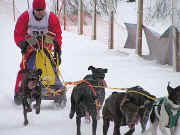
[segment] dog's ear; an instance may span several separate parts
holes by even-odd
[[[88,70],[94,70],[96,68],[92,66],[90,66],[89,65]]]
[[[104,69],[105,73],[109,72],[108,71],[108,69]]]
[[[175,91],[180,91],[180,86],[177,86],[175,89]]]
[[[167,90],[169,95],[171,95],[174,91],[174,89],[170,86],[170,82],[168,82]]]

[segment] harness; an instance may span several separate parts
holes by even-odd
[[[177,122],[178,117],[179,119],[180,113],[180,107],[176,109],[179,109],[177,110],[176,110],[176,114],[173,114],[172,109],[167,102],[167,98],[165,98],[165,108],[168,114],[170,119],[169,120],[168,127],[171,128],[175,126]]]
[[[174,105],[175,106],[175,104],[173,104],[170,100],[169,101],[167,97],[164,97],[160,98],[154,101],[154,104],[153,109],[155,109],[155,111],[160,121],[162,116],[159,116],[162,114],[165,115],[163,114],[167,113],[168,117],[169,117],[168,121],[168,125],[167,123],[166,127],[171,128],[175,126],[177,122],[178,117],[179,119],[180,113],[180,106],[176,107],[175,109],[171,107],[173,106],[170,105]],[[154,107],[160,105],[161,105],[161,109],[164,104],[165,110],[166,112],[163,112],[163,109],[160,113],[160,115],[158,112],[157,108]],[[163,116],[163,118],[164,117],[166,116]]]
[[[150,104],[152,103],[150,102],[156,99],[156,98],[152,96],[151,95],[146,93],[143,91],[139,91],[135,89],[128,89],[122,99],[120,105],[121,108],[128,99],[128,94],[133,93],[135,93],[142,96],[147,98],[147,100],[143,102],[143,104],[138,105],[140,103],[135,103],[135,101],[130,101],[133,103],[137,105],[138,106],[139,110],[144,108],[144,111],[143,116],[139,117],[142,119],[140,120],[146,123],[147,119],[148,121],[150,109],[148,109]],[[125,123],[123,119],[121,122],[122,125]]]
[[[97,97],[97,96],[95,89],[93,85],[94,84],[91,84],[89,80],[82,80],[82,82],[87,83],[85,84],[89,84],[88,85],[91,89],[95,97]],[[98,98],[96,98],[95,103],[96,101],[96,111],[98,114],[99,108],[101,108],[101,106],[99,102]],[[106,85],[106,82],[102,80],[98,80],[98,84]]]

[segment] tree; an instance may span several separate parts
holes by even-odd
[[[152,0],[151,3],[148,8],[147,7],[145,11],[144,9],[145,18],[145,22],[147,23],[151,23],[154,20],[164,19],[172,14],[171,1],[172,0],[155,0],[157,1]]]
[[[65,0],[66,4],[66,12],[70,14],[77,14],[78,12],[78,10],[79,0]],[[108,15],[108,0],[97,0],[97,14],[102,15]],[[93,9],[93,2],[95,1],[91,0],[83,0],[83,8],[85,13],[92,13]],[[112,0],[114,1],[114,5],[113,8],[116,9],[118,0]]]

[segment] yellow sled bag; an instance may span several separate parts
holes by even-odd
[[[45,53],[43,49],[39,50],[36,53],[36,58],[35,63],[36,69],[42,69],[42,73],[41,78],[43,81],[42,81],[44,85],[52,85],[54,84],[56,80],[55,80],[56,78],[51,62]],[[51,52],[47,50],[50,55]]]

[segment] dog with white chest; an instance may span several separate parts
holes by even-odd
[[[163,135],[168,135],[166,128],[169,128],[170,130],[170,134],[173,135],[179,135],[180,131],[180,94],[180,86],[178,86],[175,88],[170,87],[169,83],[167,87],[168,93],[168,97],[163,97],[156,100],[155,100],[154,104],[153,109],[150,115],[151,126],[150,127],[143,135],[148,135],[149,131],[150,133],[151,131],[152,135],[157,135],[157,130],[159,125],[159,128]]]

